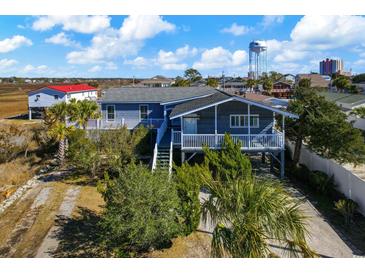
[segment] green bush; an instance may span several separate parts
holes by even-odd
[[[124,254],[123,252],[132,255],[141,252],[147,251],[151,248],[158,248],[166,246],[179,232],[178,217],[178,210],[179,202],[175,184],[169,177],[167,172],[158,169],[152,173],[147,167],[140,165],[136,165],[132,163],[128,165],[120,172],[120,176],[111,181],[107,175],[104,180],[98,184],[98,189],[101,190],[105,201],[105,211],[102,217],[101,224],[104,240],[109,248],[119,250],[117,254]]]
[[[312,171],[314,172],[310,172],[309,178],[309,182],[312,187],[319,193],[324,194],[329,194],[333,191],[334,187],[333,180],[333,176],[329,177],[326,173],[319,171]]]
[[[300,164],[299,166],[293,166],[290,172],[294,177],[295,178],[300,181],[305,182],[303,183],[309,182],[310,174],[311,173],[309,169],[304,165]]]
[[[100,171],[101,159],[100,155],[97,149],[97,147],[94,141],[86,136],[86,132],[80,129],[76,129],[69,137],[69,147],[67,155],[69,162],[81,172],[90,174],[94,176]]]
[[[353,219],[354,214],[358,207],[358,204],[352,200],[350,199],[341,199],[336,202],[335,203],[335,210],[339,212],[344,218],[344,221],[346,225],[349,225],[350,223]]]
[[[177,191],[179,198],[180,202],[179,211],[179,216],[182,220],[183,225],[182,232],[187,235],[196,230],[199,224],[201,211],[200,206],[199,195],[201,184],[198,174],[200,173],[201,167],[197,165],[191,166],[187,163],[183,163],[180,167],[175,167],[176,173],[174,178],[176,183]]]

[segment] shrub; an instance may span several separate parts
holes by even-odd
[[[180,167],[176,167],[176,172],[175,179],[177,190],[178,195],[180,202],[179,211],[179,215],[182,220],[183,225],[182,232],[187,235],[196,230],[199,224],[200,220],[200,212],[201,214],[200,206],[199,195],[201,184],[198,174],[200,173],[201,169],[198,165],[191,166],[187,163],[183,163]]]
[[[335,210],[339,212],[344,218],[344,221],[346,225],[349,225],[350,223],[353,219],[354,214],[358,207],[358,204],[352,200],[350,199],[341,199],[336,202],[335,203]]]
[[[309,182],[310,174],[311,173],[309,169],[304,165],[301,164],[298,166],[293,165],[292,169],[290,172],[296,179],[305,182]]]
[[[319,171],[312,171],[314,172],[310,172],[309,179],[310,185],[318,192],[322,194],[329,194],[333,191],[334,187],[333,180],[333,176],[329,177],[326,173]]]
[[[119,254],[124,254],[123,252],[130,254],[147,251],[151,248],[157,248],[165,246],[174,237],[178,234],[177,210],[179,203],[175,184],[170,180],[167,172],[158,169],[152,173],[147,167],[140,165],[136,165],[132,163],[128,165],[120,171],[120,176],[112,180],[106,176],[104,180],[98,184],[98,189],[103,189],[102,193],[105,201],[105,211],[102,217],[101,226],[104,232],[104,240],[108,247],[113,249],[117,249]]]
[[[94,176],[98,173],[101,163],[101,159],[96,146],[92,139],[87,137],[85,131],[80,129],[76,129],[69,137],[69,143],[70,143],[67,155],[70,163],[80,171],[86,173],[88,173]]]

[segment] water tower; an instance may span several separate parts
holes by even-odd
[[[267,72],[267,46],[265,42],[266,41],[261,41],[255,40],[257,41],[252,41],[249,45],[249,75],[248,73],[249,78],[254,79],[258,79],[262,74]]]

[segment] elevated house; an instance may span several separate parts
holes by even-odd
[[[292,97],[293,91],[292,84],[288,83],[290,82],[282,81],[278,81],[274,83],[273,82],[273,87],[271,91],[270,92],[264,91],[263,94],[272,96],[276,98],[288,98]]]
[[[32,112],[43,112],[47,108],[51,106],[60,102],[69,102],[73,97],[77,100],[82,100],[86,99],[91,100],[97,100],[97,91],[95,87],[90,86],[86,84],[72,84],[70,85],[52,85],[48,86],[32,91],[28,92],[28,101],[29,119],[33,118],[32,117]]]
[[[209,87],[177,87],[175,88],[116,88],[105,90],[99,102],[102,113],[102,119],[95,121],[90,121],[88,128],[111,129],[125,125],[129,129],[133,129],[140,125],[145,125],[156,130],[157,134],[153,158],[152,168],[155,168],[158,163],[167,165],[171,171],[173,151],[181,151],[182,162],[197,153],[202,153],[204,145],[214,149],[220,149],[225,133],[229,133],[235,142],[240,141],[242,151],[249,153],[268,153],[281,163],[281,175],[284,175],[285,126],[284,121],[284,116],[296,118],[297,116],[284,110],[267,100],[256,100],[231,94]],[[281,116],[282,131],[278,131],[276,117]]]

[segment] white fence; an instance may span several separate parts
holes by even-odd
[[[234,142],[240,142],[243,149],[251,150],[260,149],[279,149],[283,147],[283,135],[280,133],[276,133],[272,134],[263,134],[241,135],[234,134],[230,135]],[[225,134],[181,134],[181,132],[174,132],[173,139],[174,143],[178,144],[182,143],[182,148],[194,149],[195,148],[202,148],[203,146],[207,146],[211,148],[220,148],[223,142]]]
[[[305,165],[311,170],[318,170],[323,172],[330,176],[334,175],[334,182],[338,191],[342,192],[347,198],[349,198],[353,200],[359,204],[359,208],[362,214],[365,215],[365,181],[346,168],[332,160],[325,159],[312,152],[308,149],[303,146],[301,151],[300,162]],[[288,142],[289,147],[292,156],[294,152],[294,143]]]

